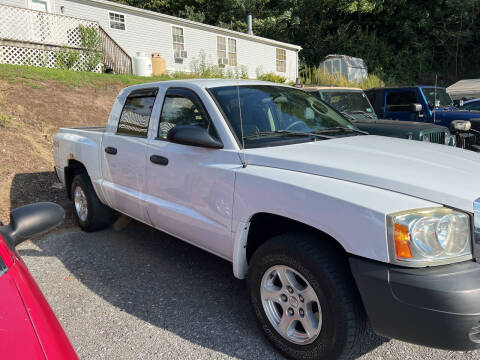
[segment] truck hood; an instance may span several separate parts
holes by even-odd
[[[333,178],[380,188],[408,195],[471,212],[473,211],[473,201],[480,197],[480,155],[473,152],[441,145],[377,136],[354,136],[342,138],[275,147],[248,149],[245,154],[248,165],[253,165],[271,167]]]
[[[415,140],[420,140],[420,133],[437,133],[446,132],[448,129],[442,126],[426,123],[404,121],[383,119],[378,119],[376,120],[363,120],[353,121],[354,125],[361,130],[369,132],[372,135],[388,136],[406,139],[410,136]]]
[[[480,111],[473,111],[459,110],[455,108],[437,108],[436,111],[436,116],[438,119],[461,120],[480,119]]]

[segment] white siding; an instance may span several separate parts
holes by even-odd
[[[201,51],[205,53],[207,62],[211,64],[217,64],[217,48],[216,39],[217,35],[224,36],[236,39],[237,49],[237,59],[238,67],[245,66],[248,70],[249,78],[256,78],[257,68],[264,73],[271,72],[276,72],[276,57],[275,46],[226,35],[220,31],[205,30],[173,22],[169,22],[146,14],[140,14],[129,9],[119,9],[112,6],[91,3],[87,1],[56,0],[56,12],[60,13],[60,6],[64,6],[64,14],[77,17],[98,21],[104,30],[132,57],[140,50],[148,54],[159,52],[165,60],[169,71],[190,71],[192,67],[192,61],[199,61]],[[183,64],[176,64],[174,60],[172,33],[171,29],[173,25],[184,28],[184,45],[188,55]],[[293,81],[297,78],[297,51],[286,49],[287,56],[286,73],[278,73]],[[125,30],[110,29],[109,16],[110,11],[125,15]],[[232,67],[226,66],[227,70]]]
[[[142,51],[148,54],[158,51],[165,60],[169,71],[190,71],[192,67],[192,62],[199,61],[201,52],[205,53],[207,64],[218,64],[216,35],[224,36],[236,40],[237,54],[237,67],[246,66],[250,78],[256,78],[257,70],[263,73],[276,72],[276,46],[225,34],[220,30],[202,28],[200,23],[198,26],[168,20],[160,19],[154,15],[137,12],[133,9],[118,8],[113,5],[94,3],[84,0],[49,0],[54,12],[60,14],[62,5],[64,15],[97,21],[100,25],[132,58],[137,52]],[[181,65],[174,62],[172,31],[172,25],[182,27],[184,32],[184,46],[188,56]],[[286,53],[286,73],[277,73],[285,77],[293,82],[297,76],[297,51],[285,47]],[[109,21],[109,11],[125,15],[125,30],[111,29]],[[0,0],[0,4],[19,6],[26,6],[28,0]],[[236,68],[226,66],[225,70]]]
[[[20,7],[27,7],[27,0],[0,0],[0,5],[4,5]]]

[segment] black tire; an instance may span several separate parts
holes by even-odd
[[[112,224],[116,217],[116,213],[109,207],[103,204],[99,199],[96,194],[88,174],[82,173],[76,175],[72,181],[71,192],[71,196],[73,203],[73,209],[80,227],[83,231],[91,232],[101,230],[106,228]],[[74,191],[79,186],[85,195],[87,202],[87,210],[88,208],[86,219],[81,219],[75,207],[75,196]]]
[[[350,272],[346,256],[334,247],[311,235],[303,233],[290,233],[277,236],[267,241],[254,253],[250,262],[248,280],[250,299],[260,326],[269,341],[286,356],[293,359],[350,359],[364,336],[366,329],[366,316],[355,284]],[[263,307],[260,292],[263,277],[267,270],[276,265],[285,265],[295,270],[310,284],[317,296],[320,304],[322,316],[322,323],[320,332],[313,342],[306,344],[297,344],[284,338],[274,327],[268,318]]]

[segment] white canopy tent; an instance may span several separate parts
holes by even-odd
[[[459,100],[464,98],[469,99],[476,98],[480,98],[480,79],[464,79],[466,80],[461,80],[448,87],[446,90],[450,96],[454,100]]]

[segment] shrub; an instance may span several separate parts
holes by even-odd
[[[62,46],[56,53],[56,67],[62,69],[67,69],[65,70],[71,69],[74,67],[78,60],[80,55],[78,51],[71,49],[67,48],[66,46]]]
[[[284,77],[280,75],[271,72],[269,73],[261,74],[257,74],[257,79],[260,80],[278,83],[285,83],[287,79]]]
[[[197,78],[209,78],[244,79],[248,79],[248,67],[241,65],[243,66],[232,68],[233,67],[225,68],[223,65],[222,67],[208,63],[206,59],[206,55],[204,51],[200,51],[199,55],[199,59],[194,59],[190,65],[191,69],[191,73],[187,75],[183,73],[186,77]],[[174,77],[179,76],[178,72],[173,74]]]
[[[92,27],[86,26],[80,24],[78,27],[80,33],[81,41],[81,45],[84,50],[84,54],[86,55],[85,65],[83,66],[85,71],[94,71],[101,62],[103,57],[102,50],[102,39],[97,29]]]

